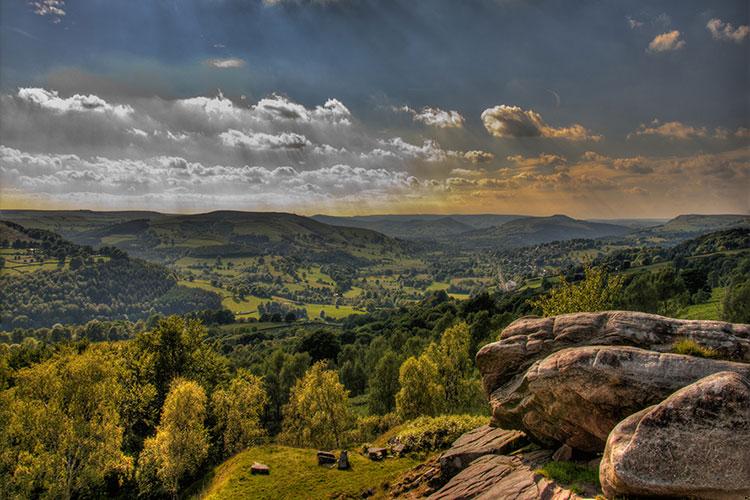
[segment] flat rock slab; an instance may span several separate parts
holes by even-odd
[[[618,424],[609,436],[600,468],[600,479],[604,493],[609,498],[624,496],[660,496],[723,499],[750,499],[750,381],[734,372],[722,372],[704,378],[678,391],[662,402],[630,416]]]
[[[427,498],[435,500],[474,499],[502,499],[511,498],[515,500],[568,500],[577,499],[581,497],[534,472],[535,468],[545,459],[549,459],[551,452],[546,451],[531,457],[524,456],[486,455],[479,458],[454,477],[442,488]]]
[[[472,462],[483,455],[498,455],[511,453],[527,444],[528,440],[523,432],[516,430],[506,430],[488,425],[484,425],[462,435],[452,444],[451,448],[439,456],[439,463],[444,477],[451,477],[465,468]]]
[[[262,475],[266,475],[270,474],[270,469],[267,465],[256,462],[254,462],[251,467],[251,474],[255,475],[258,474]]]
[[[507,429],[520,429],[537,441],[551,447],[563,443],[575,449],[591,452],[603,452],[609,433],[622,419],[646,407],[660,402],[679,389],[717,372],[730,371],[750,377],[750,364],[701,358],[683,355],[662,353],[632,347],[612,346],[588,346],[561,350],[537,362],[512,384],[495,391],[490,399],[494,422]]]
[[[387,455],[387,449],[378,447],[372,447],[367,449],[367,456],[372,460],[377,460],[375,461],[383,460]]]

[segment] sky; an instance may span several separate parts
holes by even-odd
[[[581,218],[670,217],[685,213],[750,213],[750,8],[747,1],[467,0],[1,0],[0,5],[0,208],[77,209],[147,209],[165,212],[201,212],[222,209],[341,214],[408,213],[504,213],[542,215],[562,213]]]

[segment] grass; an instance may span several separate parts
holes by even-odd
[[[713,358],[718,357],[719,353],[713,349],[702,346],[692,339],[685,338],[678,341],[673,345],[673,352],[679,354],[687,355],[705,358]]]
[[[535,472],[540,474],[549,479],[555,481],[568,488],[575,493],[579,494],[583,493],[582,483],[596,485],[597,489],[600,489],[599,476],[599,471],[593,468],[581,465],[573,462],[561,461],[551,461],[546,464]]]
[[[419,464],[419,459],[406,457],[398,458],[390,458],[380,462],[371,461],[354,451],[349,451],[349,459],[352,466],[351,470],[343,471],[324,466],[317,466],[316,450],[270,445],[251,448],[238,454],[216,467],[209,475],[206,486],[196,498],[207,499],[238,499],[242,498],[263,499],[323,499],[338,495],[358,495],[367,488],[377,488],[384,483],[391,481],[403,472]],[[270,469],[270,475],[250,475],[250,466],[256,461],[268,465]]]
[[[390,439],[396,437],[404,445],[407,452],[422,452],[433,451],[447,448],[464,433],[488,423],[490,419],[486,416],[470,415],[443,415],[435,417],[420,417],[397,426],[378,437],[374,444],[384,447]]]
[[[727,288],[714,288],[712,291],[711,297],[708,302],[700,304],[691,305],[684,308],[678,315],[679,318],[684,319],[717,320],[721,319],[721,311],[723,299]]]

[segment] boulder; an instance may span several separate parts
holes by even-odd
[[[251,474],[254,475],[260,474],[261,475],[266,475],[270,474],[270,470],[269,466],[266,465],[261,463],[255,462],[251,465]]]
[[[443,477],[449,478],[462,470],[479,457],[492,454],[497,455],[510,453],[526,445],[528,441],[523,432],[515,430],[506,430],[485,425],[468,432],[459,437],[448,450],[441,454],[438,460]]]
[[[522,430],[536,441],[548,446],[557,446],[561,443],[586,452],[602,452],[609,433],[622,419],[646,407],[660,402],[675,391],[711,374],[727,370],[750,377],[750,364],[701,358],[684,355],[660,353],[631,347],[601,346],[589,346],[561,350],[535,363],[512,383],[494,390],[490,399],[494,423],[504,428]]]
[[[622,496],[655,496],[727,499],[750,498],[750,385],[750,381],[735,372],[721,372],[704,378],[676,392],[662,402],[629,416],[617,425],[609,436],[600,468],[600,479],[604,493],[610,498]]]
[[[350,463],[348,457],[348,453],[346,450],[342,450],[337,462],[337,468],[340,470],[348,470],[350,467]]]
[[[318,465],[333,464],[337,461],[335,454],[325,451],[318,451],[317,454]]]
[[[466,468],[455,476],[442,488],[428,497],[433,500],[444,499],[489,499],[512,498],[516,500],[569,500],[581,497],[534,472],[537,467],[550,458],[551,451],[540,451],[522,455],[511,456],[501,455],[485,455],[475,460]]]
[[[576,313],[547,318],[522,318],[512,323],[501,333],[499,341],[484,346],[477,354],[477,364],[482,375],[483,386],[488,396],[497,389],[511,383],[535,362],[565,348],[588,345],[620,345],[637,347],[662,352],[670,352],[675,341],[688,337],[703,346],[716,350],[723,359],[745,362],[750,362],[750,325],[734,324],[715,321],[683,320],[668,318],[652,314],[626,311],[606,311],[595,313]]]
[[[387,455],[387,449],[379,447],[371,447],[367,449],[367,456],[372,460],[379,461],[384,459]]]

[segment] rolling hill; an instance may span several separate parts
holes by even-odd
[[[301,256],[312,262],[347,262],[352,263],[375,260],[390,256],[402,256],[407,250],[407,245],[377,232],[366,229],[328,225],[306,217],[286,213],[222,211],[190,215],[171,215],[148,212],[45,212],[5,211],[0,216],[13,221],[30,223],[36,227],[53,228],[77,244],[94,246],[115,246],[135,256],[150,260],[167,261],[186,256],[205,258],[268,255]]]
[[[464,233],[475,229],[473,226],[460,222],[449,216],[434,218],[412,218],[408,216],[360,217],[341,217],[321,215],[312,216],[318,221],[331,225],[345,227],[355,227],[373,230],[394,238],[418,240],[432,239]]]
[[[555,215],[548,217],[527,217],[513,220],[505,223],[500,226],[477,230],[462,234],[461,238],[458,244],[464,248],[486,249],[491,248],[517,248],[554,241],[561,241],[580,238],[593,239],[612,236],[623,236],[632,230],[627,227],[613,224],[590,222],[582,220],[577,220],[564,215]]]
[[[651,236],[656,238],[671,239],[679,238],[682,239],[688,239],[706,233],[739,227],[750,227],[750,215],[732,214],[707,215],[695,214],[687,214],[678,216],[660,225],[638,232],[635,236]]]

